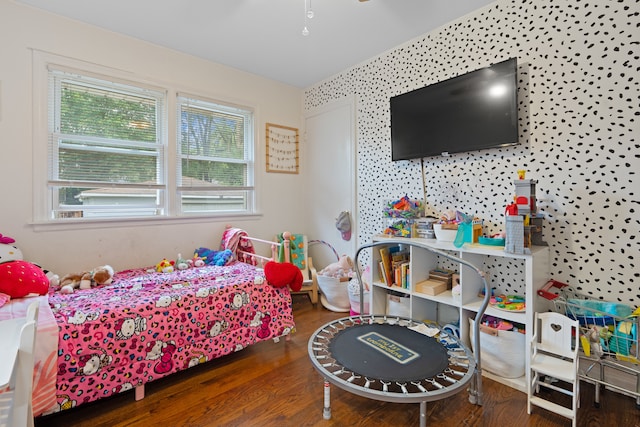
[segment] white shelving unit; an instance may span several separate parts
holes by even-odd
[[[470,346],[470,334],[469,317],[474,319],[481,306],[482,298],[477,295],[482,286],[482,281],[478,274],[466,265],[460,264],[457,268],[460,275],[461,294],[459,299],[454,299],[450,290],[433,296],[414,291],[415,284],[428,278],[430,270],[441,267],[442,257],[424,247],[407,245],[410,252],[410,276],[407,288],[391,287],[378,280],[378,263],[380,259],[379,246],[372,247],[371,260],[374,280],[370,297],[370,305],[372,314],[386,314],[387,306],[387,293],[391,290],[408,295],[410,302],[410,317],[415,320],[434,320],[443,323],[439,316],[446,310],[457,312],[461,337],[466,346]],[[526,360],[526,372],[529,372],[529,358],[534,312],[547,310],[541,298],[537,298],[537,290],[543,287],[549,279],[549,248],[545,246],[535,246],[531,248],[530,253],[522,254],[505,253],[502,247],[496,247],[473,244],[466,244],[457,249],[451,242],[441,242],[436,240],[417,238],[400,239],[383,236],[376,236],[373,242],[383,242],[391,239],[390,246],[394,245],[400,240],[408,242],[415,241],[422,245],[448,253],[471,263],[485,272],[485,261],[491,257],[521,260],[523,265],[522,271],[510,273],[517,276],[524,290],[526,311],[522,312],[514,312],[487,307],[485,314],[526,325],[526,348],[524,352]],[[526,393],[526,376],[514,379],[500,377],[483,370],[485,376]]]

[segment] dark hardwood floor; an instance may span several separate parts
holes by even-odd
[[[327,421],[322,418],[323,396],[323,380],[313,367],[307,353],[308,337],[320,326],[334,318],[344,317],[345,313],[332,313],[321,306],[313,307],[306,296],[295,295],[294,310],[297,328],[290,341],[263,342],[233,354],[146,385],[146,398],[136,402],[132,391],[57,414],[36,418],[36,427],[107,426],[154,426],[163,427],[188,426],[419,426],[419,405],[381,402],[354,395],[335,387],[331,387],[332,419]],[[543,427],[570,426],[569,420],[537,408],[528,416],[526,409],[526,394],[485,378],[483,382],[483,406],[471,405],[466,392],[427,405],[427,426],[539,426]],[[609,426],[640,427],[640,413],[633,398],[603,390],[599,409],[593,406],[593,386],[583,383],[578,426]]]

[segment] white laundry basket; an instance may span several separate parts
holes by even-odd
[[[342,281],[338,278],[328,276],[318,275],[317,277],[319,286],[321,293],[321,302],[324,307],[332,311],[339,312],[346,312],[350,311],[350,305],[348,289],[348,279]]]

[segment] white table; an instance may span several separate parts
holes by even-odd
[[[26,320],[25,318],[8,319],[0,322],[0,390],[5,388],[9,385],[14,368],[17,361],[17,357],[21,330]]]

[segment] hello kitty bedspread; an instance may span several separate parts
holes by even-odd
[[[265,283],[263,270],[247,264],[237,262],[226,266],[207,266],[169,273],[147,273],[146,269],[129,270],[116,273],[112,284],[67,295],[51,291],[49,301],[59,329],[56,390],[57,406],[52,412],[66,409],[130,389],[173,373],[242,349],[257,342],[288,334],[294,327],[290,295],[288,289],[276,289]]]

